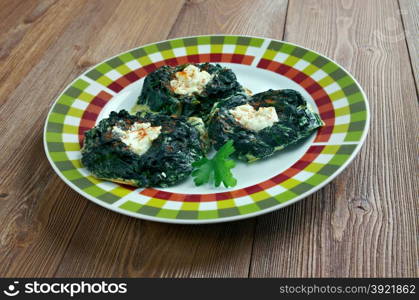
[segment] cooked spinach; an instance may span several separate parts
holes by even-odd
[[[269,90],[250,97],[243,93],[231,96],[229,99],[215,105],[211,115],[208,131],[209,136],[215,148],[218,149],[229,140],[234,140],[235,153],[238,159],[250,162],[271,156],[276,151],[281,150],[288,146],[299,142],[310,135],[312,132],[323,125],[323,123],[318,114],[312,111],[307,103],[300,93],[294,90],[288,89],[282,90]],[[278,122],[257,132],[248,129],[242,126],[232,115],[229,110],[244,104],[249,104],[257,110],[260,107],[274,107],[279,119]]]
[[[205,137],[199,121],[195,120],[189,122],[184,118],[174,118],[169,116],[153,114],[144,114],[130,115],[127,111],[123,110],[119,112],[111,112],[110,117],[100,121],[98,125],[85,133],[84,145],[82,149],[82,164],[97,177],[118,182],[121,182],[140,187],[149,187],[154,186],[167,187],[178,183],[188,177],[193,170],[192,163],[202,158],[206,151]],[[116,136],[112,133],[112,129],[115,125],[125,130],[137,122],[149,122],[153,126],[161,126],[161,133],[152,143],[151,147],[141,156],[135,153]]]
[[[229,69],[216,64],[194,64],[199,70],[208,72],[211,76],[205,73],[200,73],[206,81],[200,81],[199,92],[180,94],[174,92],[170,82],[176,77],[176,73],[184,70],[189,64],[174,67],[164,66],[149,74],[146,78],[135,108],[138,112],[134,115],[126,111],[112,112],[108,118],[100,121],[98,125],[85,133],[84,145],[82,149],[82,163],[95,177],[142,187],[165,187],[177,184],[192,174],[197,185],[213,180],[216,185],[234,186],[236,182],[231,172],[235,164],[228,156],[232,155],[241,160],[249,162],[269,157],[274,153],[303,140],[324,124],[317,113],[313,112],[301,94],[292,89],[270,90],[251,96],[237,81],[235,74]],[[152,127],[161,126],[161,131],[146,152],[140,155],[132,151],[113,130],[114,126],[126,131],[136,122],[151,123]],[[230,110],[248,103],[253,109],[246,106],[251,116],[262,107],[272,107],[276,109],[263,110],[261,119],[247,118],[247,128],[238,122]],[[213,145],[219,152],[211,159],[207,159],[205,155]]]
[[[170,66],[163,66],[151,73],[145,78],[143,88],[137,102],[141,107],[160,114],[191,117],[189,116],[197,116],[205,119],[212,108],[215,102],[219,102],[223,99],[243,90],[242,86],[239,84],[235,75],[231,69],[225,68],[217,64],[203,63],[205,64],[195,64],[201,71],[205,71],[212,75],[212,79],[207,83],[201,94],[195,93],[191,95],[180,95],[175,93],[170,86],[170,81],[175,78],[175,73],[181,71],[190,64],[187,64],[174,67]]]

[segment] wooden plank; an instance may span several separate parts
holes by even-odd
[[[190,226],[172,225],[142,221],[116,214],[91,204],[88,208],[74,236],[55,276],[62,277],[78,276],[87,277],[101,276],[110,277],[183,277],[218,276],[223,273],[232,276],[248,276],[242,270],[241,262],[249,262],[252,239],[253,227],[252,222],[247,221],[228,224],[197,226]]]
[[[28,75],[15,81],[5,83],[2,87],[8,90],[13,83],[17,88],[8,95],[0,109],[2,127],[7,128],[0,138],[2,155],[11,158],[7,161],[1,161],[1,203],[1,225],[3,229],[0,238],[6,244],[1,248],[0,263],[0,274],[6,276],[53,276],[61,261],[88,202],[66,186],[53,172],[44,155],[42,143],[42,131],[48,107],[67,83],[95,61],[87,50],[91,47],[99,47],[97,40],[109,33],[118,34],[116,28],[141,33],[135,37],[129,33],[112,47],[110,38],[100,45],[109,52],[103,51],[105,58],[134,45],[149,42],[151,37],[159,40],[167,35],[176,17],[176,6],[180,9],[183,1],[173,2],[171,7],[152,6],[152,1],[124,1],[122,6],[119,1],[106,2],[99,0],[71,2],[74,7],[70,7],[68,2],[62,2],[60,18],[69,20],[53,45],[40,41],[40,45],[30,49],[34,54],[29,62],[33,65],[29,68]],[[43,36],[47,39],[54,39],[54,27],[49,14],[58,13],[52,9],[26,38],[30,40],[36,38],[37,30],[44,29]],[[22,40],[7,58],[5,66],[9,67],[15,63],[17,54],[28,45]],[[160,23],[150,20],[155,13],[165,18],[169,25],[166,30],[160,33]],[[150,13],[149,17],[137,18],[140,11]],[[147,27],[155,36],[146,34]]]
[[[290,1],[286,27],[286,40],[314,49],[336,60],[355,75],[369,97],[372,119],[370,131],[366,144],[353,163],[334,181],[312,196],[293,206],[258,219],[251,271],[251,277],[313,276],[328,277],[418,277],[417,193],[418,184],[413,175],[417,173],[417,166],[413,162],[417,160],[416,134],[418,130],[417,122],[412,122],[418,114],[417,101],[412,74],[408,71],[409,61],[405,40],[391,40],[385,38],[386,29],[383,19],[394,18],[397,22],[394,32],[403,34],[400,17],[397,13],[398,6],[396,1],[328,1],[316,0],[312,1]]]
[[[72,13],[78,14],[83,5],[84,1],[74,1],[70,3],[58,2],[50,0],[48,1],[21,1],[5,2],[4,12],[7,12],[0,24],[1,31],[0,36],[0,105],[3,105],[6,100],[10,98],[10,94],[30,71],[39,61],[46,49],[58,38],[62,31],[72,19],[67,16]]]
[[[25,72],[16,71],[23,77],[7,78],[2,88],[13,91],[5,95],[6,100],[0,109],[2,132],[0,139],[2,156],[9,158],[0,162],[1,175],[0,180],[0,189],[2,198],[0,202],[1,236],[0,275],[5,276],[52,276],[62,256],[86,206],[86,200],[76,194],[55,175],[45,157],[42,141],[42,131],[49,105],[58,95],[65,83],[81,71],[74,63],[79,54],[77,48],[72,46],[76,43],[86,43],[96,34],[94,26],[83,28],[79,25],[89,22],[99,27],[108,20],[118,2],[103,6],[101,1],[72,1],[61,3],[46,13],[40,22],[35,24],[7,58],[6,67],[19,66],[25,62],[30,65]],[[30,42],[40,36],[39,42],[32,46]],[[63,31],[56,31],[56,26]]]
[[[411,63],[413,70],[416,83],[416,88],[419,93],[419,90],[419,32],[419,2],[414,0],[399,0],[400,8],[400,12],[402,19],[405,32],[405,37],[408,45]]]
[[[43,125],[50,104],[58,95],[65,84],[80,72],[80,68],[73,62],[80,54],[74,43],[86,44],[96,33],[94,27],[83,27],[79,25],[94,22],[98,27],[107,22],[118,2],[114,1],[110,4],[104,6],[102,1],[72,1],[60,3],[47,11],[43,17],[31,27],[20,42],[12,50],[5,60],[5,69],[20,68],[16,72],[19,76],[10,75],[1,84],[2,91],[12,91],[6,94],[1,94],[4,100],[0,109],[2,133],[0,137],[0,148],[2,156],[9,159],[0,161],[0,196],[0,225],[2,229],[0,239],[2,243],[0,259],[0,276],[52,276],[57,267],[86,206],[86,200],[79,196],[68,187],[55,175],[45,157],[42,140]]]
[[[258,0],[254,1],[248,0],[231,0],[227,1],[219,0],[204,1],[200,0],[192,0],[187,2],[171,32],[170,37],[209,34],[245,34],[257,36],[263,36],[275,38],[282,38],[287,4],[287,0]]]
[[[153,277],[247,277],[249,268],[254,229],[254,219],[226,224],[195,226],[184,226],[141,221],[115,214],[92,204],[88,208],[77,230],[66,254],[55,276],[130,276]],[[264,32],[278,37],[282,36],[286,5],[286,1],[188,1],[182,10],[168,38],[198,34],[221,33],[259,35]],[[267,11],[266,21],[259,21],[260,11]],[[98,40],[97,47],[107,47]],[[138,18],[144,17],[138,14]]]
[[[1,47],[1,51],[4,51],[4,44],[6,40],[4,37],[6,35],[12,30],[16,33],[16,31],[20,30],[25,21],[26,17],[34,11],[37,4],[37,2],[33,1],[22,1],[6,0],[1,2],[0,3],[0,27],[2,30],[0,33]]]
[[[141,45],[159,41],[166,38],[184,3],[184,0],[179,0],[171,1],[165,5],[158,4],[154,1],[150,0],[145,1],[131,0],[124,0],[119,6],[106,25],[102,28],[98,27],[98,33],[95,38],[90,41],[88,49],[78,62],[79,66],[89,67],[119,53]]]
[[[283,210],[260,218],[226,224],[199,226],[168,225],[141,221],[116,214],[94,205],[68,188],[54,173],[44,156],[42,142],[42,129],[48,107],[66,84],[89,66],[119,52],[138,45],[171,37],[209,33],[250,34],[281,38],[287,1],[188,1],[175,23],[182,2],[171,1],[171,5],[154,5],[152,1],[57,1],[9,1],[0,2],[0,127],[0,151],[5,158],[0,164],[0,276],[67,276],[246,277],[250,266],[251,276],[418,276],[417,203],[418,184],[411,176],[416,170],[415,134],[417,130],[417,97],[411,72],[406,72],[409,60],[405,42],[385,39],[403,33],[397,3],[393,1],[358,1],[354,2],[318,1],[294,1],[290,3],[286,36],[288,40],[317,50],[335,59],[355,74],[369,95],[373,114],[371,131],[367,143],[358,157],[346,171],[329,185],[308,199]],[[404,18],[411,58],[415,59],[408,33],[412,28]],[[253,256],[251,250],[256,221],[257,225]],[[388,27],[387,19],[396,19],[395,26]],[[410,12],[410,7],[402,0],[401,8]],[[416,11],[411,17],[417,23]],[[168,26],[161,26],[162,19]]]

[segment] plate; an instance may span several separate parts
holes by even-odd
[[[267,38],[246,36],[211,35],[179,38],[146,45],[115,56],[93,67],[77,78],[67,87],[54,103],[47,117],[44,132],[44,144],[47,157],[56,173],[73,189],[93,202],[116,212],[143,219],[162,222],[190,224],[224,222],[252,217],[276,210],[296,202],[320,189],[338,175],[354,159],[365,139],[369,125],[369,110],[366,96],[359,84],[345,69],[332,60],[314,51],[286,42]],[[141,90],[145,76],[160,66],[203,62],[219,63],[233,69],[240,83],[255,93],[270,89],[292,88],[299,91],[320,115],[326,125],[303,142],[264,160],[249,165],[239,162],[233,172],[239,184],[233,188],[203,186],[195,187],[191,178],[181,184],[168,188],[136,188],[96,179],[80,163],[83,133],[114,110],[132,109]]]

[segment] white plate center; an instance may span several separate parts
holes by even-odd
[[[203,194],[223,192],[239,189],[254,185],[267,180],[279,174],[287,169],[300,159],[311,145],[315,135],[314,133],[312,136],[297,145],[288,148],[275,154],[273,157],[250,164],[238,162],[236,166],[232,171],[237,180],[237,185],[233,188],[225,188],[221,186],[217,188],[209,185],[205,185],[198,187],[194,185],[192,177],[188,178],[185,182],[169,188],[161,189],[162,190],[174,193],[191,194]],[[233,70],[237,76],[239,82],[254,93],[258,93],[270,89],[293,89],[299,91],[307,101],[311,104],[316,112],[317,108],[311,96],[299,85],[288,78],[270,71],[250,66],[226,63],[221,63]],[[128,86],[112,99],[108,103],[101,112],[97,121],[109,116],[110,112],[125,109],[129,111],[135,105],[143,84],[144,78]]]

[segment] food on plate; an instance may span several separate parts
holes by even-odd
[[[149,74],[145,79],[143,88],[137,102],[137,114],[130,114],[126,111],[112,112],[108,118],[100,121],[98,125],[85,133],[84,145],[82,149],[82,163],[95,176],[99,178],[140,187],[166,187],[174,185],[182,181],[192,174],[196,186],[211,182],[218,187],[222,182],[225,187],[234,187],[237,182],[231,170],[236,164],[229,156],[248,162],[267,158],[276,152],[301,141],[324,124],[299,92],[290,89],[270,90],[253,95],[239,84],[232,70],[216,64],[203,64],[188,64],[174,67],[164,66]],[[213,145],[218,152],[210,159],[205,156]]]
[[[164,115],[154,114],[144,114],[130,115],[127,111],[123,110],[119,112],[112,112],[108,118],[102,120],[93,128],[86,132],[82,151],[82,163],[95,177],[139,187],[149,187],[154,186],[165,187],[174,185],[187,178],[193,170],[192,163],[202,158],[208,150],[207,136],[203,121],[198,118],[176,118]]]
[[[208,129],[209,137],[216,150],[230,140],[234,141],[235,154],[238,159],[250,162],[269,157],[275,152],[298,142],[307,137],[314,131],[324,125],[318,114],[314,112],[299,92],[290,89],[270,90],[256,94],[250,97],[242,92],[232,96],[228,99],[215,105],[210,118]]]
[[[231,169],[235,167],[235,161],[228,158],[234,153],[235,150],[233,145],[233,141],[230,140],[224,144],[213,157],[212,159],[208,159],[207,157],[203,157],[197,161],[192,164],[195,169],[192,173],[194,180],[195,185],[199,186],[205,183],[212,182],[212,180],[217,188],[222,182],[225,187],[233,187],[236,185],[237,181],[232,174]]]
[[[189,117],[194,116],[206,119],[215,102],[219,102],[226,98],[239,92],[245,91],[238,82],[236,77],[232,70],[221,66],[218,64],[202,63],[204,64],[187,64],[173,67],[171,66],[163,66],[148,75],[145,79],[143,87],[137,103],[142,110],[168,115],[182,116]]]

